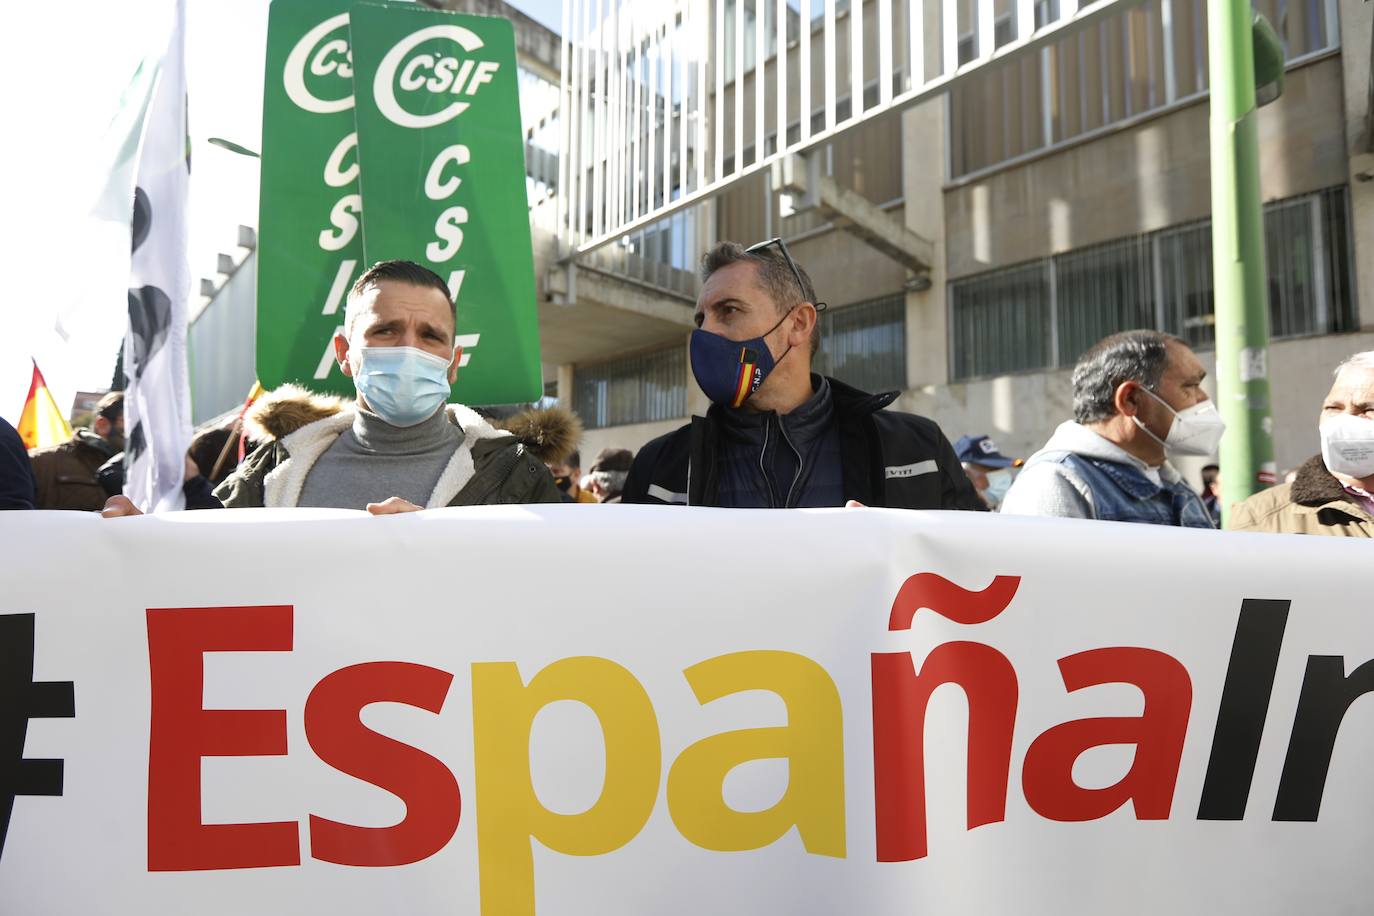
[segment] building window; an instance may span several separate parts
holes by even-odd
[[[952,360],[952,378],[961,379],[991,376],[1046,367],[1051,361],[1050,292],[1048,262],[1043,261],[998,271],[950,284]]]
[[[1055,259],[1055,306],[1057,314],[1057,353],[1070,364],[1097,341],[1119,330],[1156,326],[1150,254],[1151,240],[1148,236],[1139,236],[1064,254]]]
[[[682,345],[666,349],[589,366],[576,366],[574,374],[574,407],[585,428],[591,429],[680,418],[687,416],[686,349]]]
[[[1206,0],[1144,0],[1031,53],[989,66],[950,90],[950,179],[956,179],[1044,149],[1052,148],[1075,138],[1178,102],[1199,98],[1207,92]],[[1339,38],[1334,4],[1321,0],[1254,0],[1253,7],[1271,22],[1283,42],[1287,61],[1293,61],[1338,47]],[[1037,29],[1059,18],[1058,4],[1035,4],[1035,24]],[[971,31],[959,39],[959,63],[973,60],[977,36]],[[1010,20],[996,19],[995,46],[1009,37]]]
[[[958,381],[1024,371],[1073,366],[1085,350],[1107,335],[1135,328],[1156,328],[1182,337],[1199,350],[1214,346],[1214,306],[1211,223],[1204,221],[1096,246],[952,282],[949,286],[952,379]],[[1344,186],[1268,204],[1264,213],[1271,336],[1278,339],[1342,332],[1356,327],[1356,297],[1353,284],[1348,191]]]
[[[906,353],[905,296],[898,294],[822,312],[820,320],[821,345],[815,361],[816,371],[866,391],[906,388]]]

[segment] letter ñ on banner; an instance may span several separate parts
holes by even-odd
[[[0,615],[0,856],[3,852],[15,800],[18,795],[39,796],[62,796],[64,767],[62,759],[27,759],[23,757],[28,721],[35,718],[74,718],[74,682],[34,682],[33,677],[35,650],[35,614]]]

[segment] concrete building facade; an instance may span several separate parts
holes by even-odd
[[[839,220],[793,209],[794,200],[763,171],[680,215],[675,231],[695,238],[690,254],[671,265],[685,272],[715,240],[756,241],[780,234],[831,306],[825,319],[820,368],[863,387],[902,390],[894,408],[932,416],[950,435],[991,434],[1008,454],[1028,455],[1071,413],[1070,370],[1083,349],[1109,332],[1150,326],[1186,337],[1212,368],[1211,246],[1205,0],[1154,0],[1126,5],[1036,50],[985,66],[944,95],[844,133],[822,152],[825,173],[931,244],[930,270],[918,273],[874,247]],[[1276,454],[1280,470],[1298,464],[1317,451],[1316,417],[1334,365],[1352,352],[1374,348],[1374,272],[1359,254],[1374,250],[1374,134],[1370,129],[1371,10],[1360,0],[1303,0],[1297,3],[1257,2],[1285,42],[1288,62],[1283,96],[1259,114],[1273,339],[1270,356]],[[697,286],[678,283],[678,297],[644,296],[619,311],[634,315],[638,332],[619,340],[614,315],[585,310],[578,296],[558,308],[575,315],[585,344],[557,370],[559,396],[578,409],[588,427],[583,454],[608,446],[635,448],[706,408],[685,360],[689,326],[665,313],[661,328],[635,312],[689,302]],[[993,3],[998,45],[1015,3]],[[877,3],[868,3],[862,20],[867,31],[878,31]],[[1036,19],[1057,17],[1057,1],[1035,3]],[[840,48],[847,47],[847,4],[839,12]],[[960,36],[960,61],[975,50],[972,34]],[[974,5],[963,3],[959,23],[973,21]]]

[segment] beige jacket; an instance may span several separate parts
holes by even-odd
[[[1320,456],[1315,456],[1300,467],[1293,483],[1280,485],[1256,494],[1236,506],[1225,520],[1227,530],[1374,538],[1374,518],[1346,492],[1341,484],[1326,468]]]

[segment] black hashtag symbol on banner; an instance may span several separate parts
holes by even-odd
[[[35,614],[0,615],[0,856],[3,852],[16,796],[61,796],[63,789],[63,759],[27,759],[23,758],[28,722],[35,718],[74,718],[74,682],[33,682],[35,648]]]

